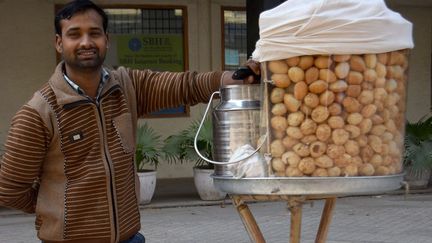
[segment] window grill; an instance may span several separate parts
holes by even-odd
[[[224,70],[235,70],[244,63],[246,62],[247,58],[247,39],[246,10],[234,10],[224,9],[223,12],[224,17],[223,24],[224,32],[223,34],[224,38],[223,42],[224,50]]]
[[[105,10],[108,16],[109,20],[108,33],[115,34],[182,34],[184,29],[183,22],[183,9],[177,9],[121,9],[107,8]]]

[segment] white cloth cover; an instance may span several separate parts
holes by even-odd
[[[262,62],[266,61],[284,59],[291,57],[304,55],[349,54],[381,53],[403,49],[413,48],[412,31],[412,24],[397,13],[388,9],[383,0],[289,0],[272,9],[261,13],[259,18],[260,38],[256,44],[256,48],[252,55],[252,59]]]
[[[237,163],[228,165],[228,170],[233,174],[234,178],[239,178],[262,177],[268,177],[268,168],[267,163],[263,156],[258,152],[254,153],[254,149],[250,144],[245,144],[234,151],[229,161],[230,162],[238,160],[243,158],[247,158]]]

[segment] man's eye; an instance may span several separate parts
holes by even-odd
[[[79,33],[71,32],[73,33],[68,33],[67,36],[71,38],[78,38],[79,37]]]
[[[102,35],[102,33],[100,32],[91,32],[90,35],[94,37],[98,37]]]

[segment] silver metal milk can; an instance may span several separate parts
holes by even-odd
[[[208,162],[215,164],[215,176],[232,176],[227,167],[228,164],[237,163],[253,154],[236,161],[230,161],[230,157],[236,149],[246,144],[256,148],[260,133],[259,127],[260,115],[261,101],[260,84],[251,84],[249,85],[229,85],[221,87],[220,91],[214,92],[211,97],[199,128],[195,137],[195,149],[199,156]],[[196,144],[199,133],[202,125],[212,104],[212,100],[216,94],[220,94],[220,103],[213,108],[212,115],[213,137],[213,160],[203,157],[198,150]],[[259,144],[254,153],[259,150]]]

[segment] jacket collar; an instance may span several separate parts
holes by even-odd
[[[49,83],[53,90],[56,96],[57,102],[60,106],[62,106],[80,101],[85,101],[89,99],[77,93],[67,82],[64,77],[63,72],[63,67],[64,63],[62,60],[57,66],[54,72],[49,81]],[[102,96],[109,90],[114,86],[119,84],[118,82],[111,73],[111,72],[108,68],[109,77],[104,85],[102,90],[101,95]]]

